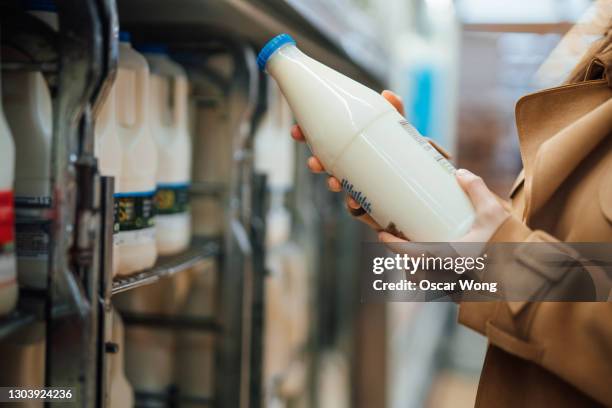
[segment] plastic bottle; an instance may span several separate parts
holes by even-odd
[[[15,147],[15,170],[14,201],[17,208],[26,210],[31,209],[51,208],[52,203],[51,180],[52,114],[52,103],[49,89],[42,73],[35,71],[3,71],[3,87],[2,91],[4,111],[14,139]],[[30,288],[41,289],[46,287],[50,242],[51,221],[35,218],[16,217],[16,245],[18,277],[20,284]],[[59,28],[58,18],[53,1],[27,1],[28,12],[43,21],[55,31]]]
[[[15,307],[18,295],[17,274],[14,246],[14,221],[15,223],[13,188],[15,161],[15,148],[12,136],[4,115],[1,98],[0,101],[0,317],[10,313]]]
[[[134,406],[134,393],[132,388],[126,377],[124,369],[125,349],[125,339],[124,326],[120,316],[115,310],[112,315],[112,342],[118,345],[118,352],[109,356],[109,375],[110,385],[109,406],[115,408],[130,408]]]
[[[173,330],[167,327],[158,327],[131,325],[126,327],[125,334],[125,369],[128,380],[136,390],[162,393],[167,391],[172,382],[174,373],[176,334]],[[173,316],[184,306],[189,292],[190,282],[190,275],[187,271],[168,278],[162,279],[156,283],[119,294],[113,298],[114,304],[121,313],[140,314],[156,316]]]
[[[45,357],[46,353],[45,332],[45,324],[41,322],[36,322],[0,341],[0,359],[2,366],[0,373],[0,386],[22,389],[37,389],[45,387]],[[12,403],[2,403],[2,407],[29,408],[42,408],[45,402],[41,400],[30,399],[25,401]]]
[[[321,161],[326,170],[340,180],[345,190],[385,229],[415,241],[449,241],[464,235],[473,223],[474,211],[468,198],[456,181],[453,166],[443,157],[379,94],[303,54],[289,35],[283,34],[274,38],[263,48],[258,57],[258,64],[276,80],[292,109],[312,151]]]
[[[188,246],[191,233],[191,221],[188,192],[191,176],[191,143],[188,126],[188,83],[186,74],[183,68],[168,57],[165,47],[160,45],[149,45],[138,48],[147,59],[151,70],[150,81],[150,112],[149,116],[153,134],[158,150],[157,187],[156,199],[157,215],[156,221],[157,235],[157,247],[160,255],[169,255],[182,251]]]
[[[177,336],[175,381],[181,393],[186,396],[207,399],[214,398],[215,360],[215,335],[209,332],[198,330],[179,330]],[[192,278],[191,290],[181,311],[182,316],[197,319],[209,319],[215,317],[217,266],[216,261],[209,259],[190,270]],[[195,403],[185,403],[183,407],[190,408],[201,407],[203,404]]]
[[[122,154],[122,148],[117,129],[115,90],[114,85],[110,90],[96,118],[94,133],[95,137],[94,148],[94,153],[98,160],[98,166],[101,176],[114,177],[114,192],[120,191]],[[113,242],[113,275],[117,274],[119,263],[119,254],[118,250],[119,246],[116,242]],[[119,233],[118,218],[114,222],[114,234]]]
[[[144,57],[131,47],[129,33],[121,32],[120,37],[118,71],[114,87],[115,93],[117,128],[122,151],[122,162],[119,189],[115,195],[115,216],[119,222],[115,224],[119,230],[114,236],[118,257],[117,275],[127,275],[152,266],[156,262],[157,254],[155,235],[155,220],[154,197],[156,187],[157,153],[149,122],[149,67]]]

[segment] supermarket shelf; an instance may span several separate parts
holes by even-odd
[[[138,313],[126,312],[121,311],[121,315],[125,325],[162,327],[167,329],[178,330],[192,330],[213,332],[217,332],[221,330],[220,324],[213,318],[206,318],[181,315],[159,315]]]
[[[173,388],[165,393],[145,391],[141,390],[135,390],[135,397],[136,399],[135,408],[142,407],[157,406],[161,403],[168,407],[180,406],[180,404],[187,404],[197,406],[215,406],[216,404],[214,398],[208,398],[185,395],[181,395],[180,392]]]
[[[355,8],[333,7],[322,0],[304,2],[295,0],[177,0],[170,2],[166,0],[118,0],[119,13],[122,25],[136,34],[135,38],[157,41],[192,43],[202,49],[202,40],[213,38],[242,38],[259,47],[276,34],[284,32],[290,33],[297,41],[301,49],[313,57],[373,87],[381,87],[384,83],[387,56],[384,49],[369,28],[373,26],[365,15]]]
[[[0,317],[0,340],[1,340],[37,321],[44,321],[45,313],[45,305],[46,301],[45,292],[40,290],[26,289],[20,289],[18,304],[16,310],[4,317]]]
[[[34,313],[30,313],[21,311],[16,311],[7,316],[0,319],[0,340],[3,339],[36,321],[36,317]]]
[[[188,250],[174,256],[160,257],[156,265],[149,269],[131,276],[119,278],[114,280],[112,286],[112,295],[156,282],[161,279],[187,270],[206,259],[219,255],[220,244],[214,240],[206,238],[194,238]]]

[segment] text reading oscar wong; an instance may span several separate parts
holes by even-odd
[[[408,242],[389,245],[378,243],[364,243],[360,261],[361,287],[362,302],[500,301],[608,301],[612,288],[612,244],[584,244],[552,245],[548,243],[493,244],[477,243],[419,243]]]

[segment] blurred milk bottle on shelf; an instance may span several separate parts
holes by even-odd
[[[193,181],[210,190],[207,194],[196,194],[192,199],[193,225],[194,235],[218,236],[224,228],[226,201],[226,189],[230,181],[234,151],[234,128],[240,124],[242,118],[237,116],[245,102],[246,96],[238,95],[234,85],[229,93],[224,88],[223,81],[231,82],[234,68],[231,56],[223,54],[208,57],[207,70],[214,75],[203,75],[193,78],[191,86],[194,90],[193,105],[194,135],[193,156],[199,158],[193,162]]]
[[[434,140],[454,154],[456,145],[456,132],[459,54],[461,31],[452,0],[437,0],[424,2],[423,7],[419,8],[413,24],[409,23],[393,36],[391,50],[391,88],[400,94],[403,99],[407,118],[420,133]]]
[[[215,333],[209,331],[194,329],[177,331],[176,365],[175,370],[175,381],[182,395],[202,399],[213,399],[215,383]],[[208,259],[191,270],[191,287],[184,306],[180,309],[180,315],[188,318],[205,320],[215,318],[217,264],[213,259]],[[182,407],[189,408],[197,408],[205,406],[200,403],[186,403]]]
[[[118,257],[117,275],[127,275],[152,266],[156,262],[157,254],[155,235],[155,217],[154,196],[156,189],[157,151],[151,130],[148,105],[150,101],[149,80],[149,67],[144,57],[131,47],[129,32],[120,32],[118,71],[114,87],[118,135],[121,143],[122,159],[119,187],[115,195],[115,208],[116,226],[119,230],[114,236]]]
[[[98,161],[98,166],[101,176],[114,177],[114,192],[120,191],[122,154],[122,146],[118,134],[116,112],[116,93],[114,84],[108,92],[98,113],[95,121],[94,136],[95,134],[94,149],[94,153]],[[119,263],[118,244],[113,241],[113,275],[117,274]],[[119,231],[118,219],[115,213],[115,218],[113,222],[113,234],[117,234]]]
[[[289,35],[282,34],[269,41],[258,56],[258,64],[277,81],[306,137],[311,150],[321,161],[326,170],[340,180],[344,189],[386,230],[415,241],[448,241],[461,237],[470,229],[474,218],[472,205],[455,178],[455,168],[420,135],[381,95],[303,54]]]
[[[12,136],[5,117],[2,105],[2,101],[0,98],[0,317],[10,313],[16,305],[18,296],[17,274],[15,254],[15,219],[13,189],[15,165],[15,148]],[[0,79],[0,89],[2,84]]]
[[[165,393],[173,383],[175,361],[176,335],[170,327],[156,327],[145,325],[128,325],[125,329],[125,351],[124,356],[126,376],[135,391],[141,391],[157,393]],[[134,289],[114,296],[113,301],[119,313],[125,315],[173,316],[185,305],[190,285],[190,275],[185,271],[169,278],[165,278],[153,284]]]
[[[257,129],[254,142],[255,162],[255,171],[266,174],[270,200],[270,204],[266,219],[266,267],[269,272],[265,279],[265,306],[264,359],[264,376],[265,398],[267,406],[283,406],[289,400],[293,400],[304,393],[306,384],[305,377],[306,370],[302,352],[306,345],[308,329],[308,276],[302,251],[291,240],[291,214],[285,203],[286,195],[294,187],[295,145],[288,136],[293,122],[292,114],[275,81],[267,80],[266,102],[267,108]]]
[[[2,76],[3,87],[2,91],[4,112],[13,136],[16,151],[14,196],[16,209],[39,209],[51,208],[52,202],[51,179],[51,159],[53,116],[51,94],[43,74],[38,71],[3,71]],[[20,284],[27,287],[40,289],[46,287],[50,244],[50,235],[51,221],[43,219],[23,216],[17,211],[16,226],[16,248],[19,279]],[[59,24],[54,2],[47,0],[32,0],[25,2],[28,12],[45,23],[54,30],[58,30]]]
[[[107,354],[109,360],[108,362],[109,398],[109,407],[118,408],[130,408],[134,406],[134,392],[126,377],[124,369],[125,351],[125,335],[123,322],[119,314],[115,310],[111,313],[112,319],[112,330],[111,337],[112,341],[117,347],[117,351],[111,354]]]
[[[170,255],[184,250],[189,244],[191,232],[191,221],[189,205],[189,186],[191,178],[191,141],[189,133],[188,110],[188,98],[189,86],[186,74],[183,68],[169,58],[164,46],[150,44],[139,48],[146,58],[150,67],[150,92],[149,115],[151,128],[157,147],[158,154],[156,208],[157,247],[159,255]]]
[[[0,341],[0,360],[1,364],[0,375],[0,387],[7,387],[23,389],[37,389],[45,387],[45,352],[46,348],[45,339],[45,323],[34,323],[23,329]],[[41,400],[28,400],[17,403],[3,403],[2,407],[29,408],[42,408],[45,403]]]

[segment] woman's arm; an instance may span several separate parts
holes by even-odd
[[[460,305],[459,322],[488,337],[490,343],[509,353],[538,364],[605,405],[612,405],[612,303],[542,302],[465,302]],[[457,170],[457,180],[470,198],[476,212],[475,222],[470,232],[459,241],[466,242],[547,242],[559,245],[559,256],[567,257],[571,250],[564,251],[563,246],[558,240],[542,231],[533,231],[519,220],[510,215],[507,205],[489,189],[481,178],[466,170]],[[547,282],[537,262],[520,262],[516,261],[511,264],[512,278],[540,282],[554,290],[554,284],[560,286],[568,282]],[[348,195],[346,199],[348,210],[360,220],[378,232],[380,241],[387,244],[403,243],[407,241],[384,230]],[[390,91],[384,91],[383,96],[403,114],[402,100]],[[307,163],[312,172],[319,173],[326,171],[316,157],[310,157]],[[330,175],[327,180],[328,188],[335,193],[342,190],[340,182]],[[304,142],[304,136],[296,125],[292,130],[292,138]]]
[[[612,406],[612,302],[522,302],[464,302],[460,304],[459,322],[486,336],[491,344],[509,353],[539,365],[606,406]],[[547,233],[529,228],[518,219],[510,217],[499,227],[489,242],[510,242],[549,243],[559,247],[561,257],[567,257],[573,250],[564,251],[564,245]],[[546,266],[536,262],[517,262],[512,264],[512,272],[516,279],[530,280],[548,285],[552,291],[557,287],[567,286],[562,277],[558,282],[545,282],[543,271]],[[561,267],[556,267],[554,272],[560,275],[564,272]],[[585,266],[583,272],[588,273]]]

